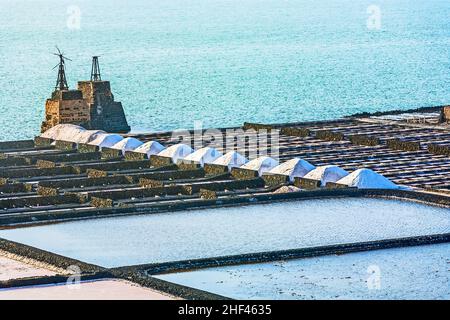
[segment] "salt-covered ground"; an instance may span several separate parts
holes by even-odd
[[[0,237],[23,243],[62,255],[103,266],[109,267],[199,258],[324,245],[450,232],[450,213],[448,209],[434,207],[407,202],[373,199],[340,198],[336,199],[275,203],[249,206],[186,211],[170,213],[132,216],[69,222],[65,223],[0,231]]]
[[[0,300],[43,300],[94,300],[160,300],[170,300],[175,298],[166,294],[146,288],[124,280],[108,279],[88,282],[81,282],[78,286],[77,284],[69,285],[64,284],[52,285],[31,286],[22,288],[4,289],[0,289]]]
[[[53,271],[42,267],[12,259],[6,256],[0,255],[0,281],[2,281],[21,278],[32,277],[51,276],[57,274]]]
[[[158,278],[238,299],[450,299],[450,244],[382,250],[349,254],[338,256],[329,256],[280,262],[217,268],[158,276]]]

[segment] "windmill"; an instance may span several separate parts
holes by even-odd
[[[91,81],[100,81],[102,80],[101,77],[99,64],[98,60],[99,56],[93,56],[92,59],[91,77]]]
[[[55,91],[58,90],[68,90],[68,86],[66,77],[65,72],[65,60],[67,60],[72,61],[72,60],[64,56],[64,55],[57,46],[56,48],[58,52],[53,54],[59,57],[60,61],[59,62],[53,69],[57,68],[58,67],[59,68],[58,72],[57,83],[56,81]]]

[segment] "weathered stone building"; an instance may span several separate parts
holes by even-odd
[[[442,108],[441,115],[441,122],[445,122],[450,123],[450,106],[445,106]]]
[[[67,84],[65,72],[64,58],[61,53],[57,84],[51,98],[46,100],[45,115],[45,119],[42,123],[41,128],[41,133],[58,124],[69,123],[83,126],[87,129],[94,129],[103,130],[108,132],[125,133],[130,131],[121,102],[114,101],[114,96],[111,91],[110,82],[101,80],[98,58],[94,56],[92,68],[91,81],[79,81],[77,90],[69,90]]]

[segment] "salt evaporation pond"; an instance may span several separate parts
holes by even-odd
[[[248,265],[233,266],[157,276],[158,278],[237,299],[376,299],[450,299],[450,244],[442,244],[426,246],[392,249],[348,254],[339,256],[328,256],[313,258]]]
[[[373,240],[450,232],[450,210],[408,202],[374,199],[343,198],[337,199],[286,202],[258,205],[200,210],[69,222],[65,223],[1,231],[0,237],[19,242],[73,258],[107,267],[150,263],[248,253]]]

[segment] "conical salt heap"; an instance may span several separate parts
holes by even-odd
[[[379,174],[372,170],[368,169],[358,169],[347,176],[337,181],[339,184],[343,184],[352,187],[356,187],[362,189],[397,189],[400,187],[385,177]]]

